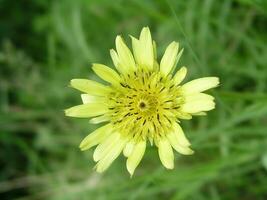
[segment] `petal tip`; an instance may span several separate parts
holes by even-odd
[[[64,110],[64,114],[67,116],[70,116],[71,110],[70,112],[70,108]]]
[[[129,172],[131,179],[133,175],[135,170],[130,168],[129,165],[126,164],[127,171]]]

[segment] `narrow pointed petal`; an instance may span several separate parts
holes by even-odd
[[[95,96],[87,94],[81,94],[81,97],[83,104],[93,103],[97,103],[102,102],[104,101],[103,97]]]
[[[187,138],[186,137],[181,127],[178,123],[175,123],[174,126],[174,132],[173,132],[176,139],[174,140],[178,141],[179,144],[183,146],[189,146],[191,145]]]
[[[205,112],[196,112],[198,113],[193,113],[193,115],[198,116],[206,116],[208,114]]]
[[[122,36],[117,36],[116,39],[116,47],[118,54],[119,59],[119,63],[121,66],[125,66],[125,67],[127,70],[128,71],[134,70],[135,68],[135,62],[132,54],[128,47],[126,45],[121,37]]]
[[[153,41],[153,51],[154,57],[154,61],[157,60],[157,46],[155,41]]]
[[[123,148],[123,153],[125,157],[129,157],[129,156],[132,152],[134,148],[134,146],[135,146],[133,141],[131,139],[126,145],[124,149]]]
[[[131,176],[132,176],[136,168],[140,162],[145,152],[146,146],[146,141],[143,140],[141,141],[135,145],[135,146],[132,152],[128,158],[127,161],[126,165],[127,169]]]
[[[97,146],[94,152],[93,157],[94,161],[98,161],[102,158],[107,154],[108,154],[109,151],[116,146],[116,142],[120,139],[120,135],[116,132],[115,132],[111,134],[106,138],[105,139],[105,140]]]
[[[163,75],[166,76],[170,73],[175,66],[177,60],[177,56],[179,45],[177,42],[172,42],[167,48],[161,60],[160,65],[160,70]]]
[[[141,62],[140,64],[144,67],[150,69],[154,68],[153,67],[154,60],[154,56],[153,45],[150,31],[148,27],[144,27],[141,32],[139,40],[140,42],[140,49],[141,51],[137,52],[141,55],[139,55],[141,58]]]
[[[100,160],[99,161],[96,165],[96,171],[100,173],[104,172],[112,163],[120,154],[122,151],[127,141],[126,139],[120,138],[119,140],[113,148]]]
[[[191,113],[196,113],[204,111],[209,111],[215,108],[215,103],[213,101],[209,100],[210,101],[206,101],[198,100],[200,101],[196,101],[188,102],[182,105],[180,109],[182,112]]]
[[[96,97],[91,95],[85,94],[81,94],[81,98],[84,105],[85,104],[95,102],[95,100],[94,97]]]
[[[167,139],[165,138],[160,138],[158,142],[158,151],[160,159],[164,167],[166,167],[168,169],[173,169],[174,167],[174,158],[173,151],[171,145]]]
[[[217,77],[203,77],[205,78],[201,78],[193,80],[181,86],[180,90],[184,95],[189,94],[191,94],[205,91],[206,90],[213,88],[218,86],[219,82],[219,78]]]
[[[113,63],[116,68],[120,73],[124,73],[125,69],[126,70],[125,66],[121,66],[119,62],[119,58],[117,52],[113,49],[110,50],[110,55],[112,59]]]
[[[167,137],[169,142],[174,149],[181,154],[186,155],[192,155],[194,153],[193,150],[192,150],[187,146],[182,146],[179,142],[179,140],[177,140],[177,135],[173,132],[171,132],[167,134]]]
[[[215,98],[213,96],[203,93],[192,93],[194,94],[186,95],[184,96],[184,100],[186,103],[190,102],[205,101],[213,101]]]
[[[177,65],[177,64],[179,61],[183,53],[183,50],[185,49],[183,49],[179,51],[177,55],[176,60],[170,72],[169,73],[169,74],[173,73]]]
[[[97,75],[105,81],[106,81],[114,85],[119,84],[120,80],[120,77],[114,70],[107,66],[100,64],[93,64],[93,67],[92,68]]]
[[[88,103],[90,104],[86,104],[75,106],[65,110],[65,114],[66,116],[82,118],[92,117],[104,114],[107,112],[108,112],[108,108],[104,105],[101,103]]]
[[[181,49],[178,54],[176,60],[174,67],[176,66],[180,59],[183,53],[184,49]]]
[[[110,93],[110,88],[99,83],[91,80],[83,79],[72,79],[70,85],[74,88],[86,93],[93,95],[100,96],[105,96],[109,91]]]
[[[173,78],[174,84],[178,85],[183,81],[186,76],[187,72],[187,68],[185,67],[181,67],[176,73],[174,77]]]
[[[130,36],[132,41],[132,47],[135,60],[138,65],[140,66],[144,65],[142,63],[142,51],[141,47],[140,42],[139,40],[132,36]]]
[[[182,112],[180,109],[179,112],[177,115],[178,118],[181,119],[188,120],[192,119],[192,115],[188,113]]]
[[[111,124],[107,124],[107,125],[101,127],[97,129],[84,138],[80,144],[79,148],[83,151],[86,150],[87,150],[103,141],[110,133],[112,129],[112,125]]]
[[[90,121],[89,122],[93,124],[96,124],[108,121],[110,120],[110,118],[104,115],[90,119]]]

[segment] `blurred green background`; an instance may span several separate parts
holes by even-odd
[[[78,0],[45,1],[41,0],[0,0],[0,199],[41,199],[62,200],[151,199],[230,200],[267,200],[267,39],[267,0],[262,0],[178,0],[132,0],[124,1],[96,0],[92,1]],[[221,81],[221,86],[211,92],[217,100],[217,109],[211,112],[205,117],[196,117],[192,120],[182,122],[183,127],[190,140],[196,153],[192,156],[181,156],[176,153],[175,169],[170,171],[164,169],[160,162],[155,147],[148,148],[145,156],[131,180],[125,166],[125,159],[121,155],[104,174],[97,174],[93,170],[92,150],[81,153],[78,147],[81,139],[97,127],[89,124],[87,120],[64,117],[63,109],[80,103],[80,93],[68,87],[71,78],[86,78],[97,79],[92,72],[91,63],[96,62],[111,65],[109,49],[114,47],[115,35],[122,34],[130,45],[128,34],[137,36],[143,26],[150,26],[153,38],[158,42],[158,55],[162,55],[168,43],[174,40],[179,41],[185,50],[179,66],[186,65],[190,71],[187,80],[204,76],[219,76]]]

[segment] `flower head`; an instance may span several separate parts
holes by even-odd
[[[132,175],[143,157],[146,147],[149,143],[157,146],[160,159],[163,165],[168,169],[174,168],[174,158],[173,149],[182,154],[187,155],[194,154],[190,148],[190,144],[180,126],[180,119],[190,119],[195,115],[205,115],[205,112],[215,108],[214,98],[202,92],[219,85],[219,81],[217,77],[208,77],[196,79],[185,84],[181,84],[186,75],[187,71],[186,67],[181,67],[174,75],[173,72],[182,54],[183,49],[179,49],[179,44],[173,41],[167,48],[159,63],[157,62],[156,45],[152,40],[149,28],[146,27],[142,29],[139,40],[131,36],[132,42],[133,54],[126,45],[121,36],[117,36],[116,41],[116,50],[110,50],[110,54],[117,71],[101,64],[93,64],[93,69],[96,74],[108,84],[104,85],[94,81],[85,79],[75,79],[71,80],[71,86],[83,92],[82,97],[83,104],[65,110],[65,114],[72,117],[91,118],[90,122],[95,124],[105,122],[106,124],[89,134],[80,144],[80,150],[86,150],[97,145],[93,155],[94,162],[97,162],[96,167],[96,172],[102,172],[108,168],[111,164],[122,152],[127,158],[126,166],[128,171]]]

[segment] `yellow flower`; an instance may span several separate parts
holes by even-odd
[[[94,162],[97,162],[96,167],[97,172],[104,172],[120,154],[122,151],[127,160],[126,164],[128,172],[132,175],[140,162],[145,152],[147,141],[157,146],[160,160],[167,169],[174,169],[174,158],[173,149],[182,154],[187,155],[194,154],[190,148],[190,144],[179,124],[181,119],[191,119],[193,115],[205,115],[205,112],[215,108],[214,97],[202,92],[219,85],[219,79],[216,77],[208,77],[196,79],[185,84],[181,84],[186,75],[187,71],[186,67],[182,67],[173,75],[174,69],[182,54],[183,49],[179,49],[179,44],[173,41],[167,48],[159,63],[157,62],[156,45],[152,40],[149,28],[146,27],[142,29],[139,39],[132,37],[133,54],[126,45],[121,36],[116,36],[116,52],[113,48],[110,52],[116,71],[107,66],[100,64],[93,64],[93,70],[100,78],[107,82],[106,86],[92,80],[82,79],[73,79],[70,84],[74,88],[79,90],[85,94],[81,94],[83,104],[65,110],[65,114],[72,117],[91,118],[90,122],[94,124],[105,122],[106,124],[89,134],[80,144],[80,150],[86,150],[97,145],[93,155]]]

